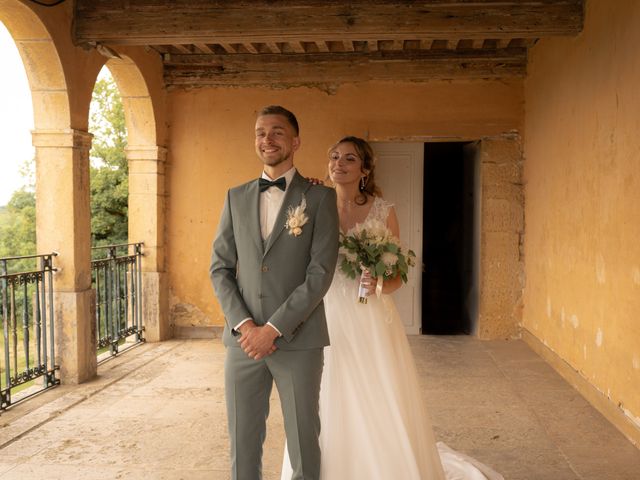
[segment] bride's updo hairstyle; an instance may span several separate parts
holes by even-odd
[[[375,158],[373,150],[367,141],[358,137],[352,136],[345,136],[329,148],[329,154],[339,145],[345,143],[349,143],[353,145],[358,155],[362,161],[361,169],[363,173],[368,172],[359,185],[359,193],[355,200],[356,204],[363,205],[367,203],[367,196],[381,196],[381,191],[375,182]]]

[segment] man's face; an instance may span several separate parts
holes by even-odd
[[[284,163],[293,165],[293,155],[300,145],[300,139],[296,135],[294,130],[285,117],[281,115],[273,114],[275,115],[266,115],[258,117],[255,126],[255,147],[258,157],[262,160],[265,165],[274,167]]]

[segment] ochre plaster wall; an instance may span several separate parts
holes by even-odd
[[[640,44],[640,3],[634,0],[588,0],[584,32],[576,39],[541,40],[530,52],[529,76],[525,84],[526,105],[525,126],[525,264],[526,280],[523,317],[523,328],[555,354],[577,372],[576,385],[584,378],[628,419],[631,427],[640,433],[640,270],[640,95],[640,59],[636,46]]]
[[[326,171],[326,152],[329,146],[343,135],[352,134],[379,141],[424,141],[435,138],[478,139],[520,130],[523,116],[522,81],[506,82],[472,82],[394,83],[374,83],[342,86],[330,94],[317,89],[301,88],[282,90],[260,89],[225,89],[175,90],[168,94],[169,129],[167,243],[173,320],[177,326],[204,325],[223,325],[223,316],[214,296],[208,277],[211,247],[227,188],[258,177],[262,169],[253,147],[255,114],[262,106],[280,103],[296,113],[300,123],[302,146],[295,158],[296,165],[304,175],[324,178]]]

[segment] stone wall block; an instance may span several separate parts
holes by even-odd
[[[484,138],[482,144],[481,158],[483,166],[487,164],[512,164],[517,165],[522,163],[522,148],[520,136],[515,135],[505,135],[501,137]]]
[[[25,69],[29,74],[30,87],[35,90],[66,90],[66,84],[58,55],[55,49],[53,42],[47,41],[30,41],[25,40],[16,42],[22,59],[25,64]]]
[[[148,342],[156,342],[166,340],[173,337],[173,328],[170,324],[169,305],[168,297],[169,293],[167,273],[153,272],[143,272],[142,276],[143,294],[143,323],[145,327],[145,337]]]
[[[70,114],[69,109],[69,101],[66,91],[61,91],[33,90],[31,92],[34,111],[34,123],[36,129],[54,129],[59,125],[67,122]]]
[[[520,205],[524,205],[524,193],[522,185],[510,183],[502,183],[498,184],[484,184],[482,188],[486,199],[506,200]]]
[[[76,384],[91,380],[97,373],[97,347],[95,317],[95,291],[90,289],[79,292],[54,292],[55,335],[56,364],[60,366],[60,376],[62,384]]]
[[[520,163],[508,162],[504,162],[500,163],[487,163],[482,165],[482,175],[483,185],[520,184],[522,176],[522,169]]]
[[[524,230],[524,208],[523,204],[512,200],[489,198],[485,198],[483,201],[482,227],[484,232],[520,232]]]
[[[477,334],[482,338],[509,338],[517,335],[520,327],[522,315],[522,294],[524,286],[524,267],[522,259],[522,246],[524,230],[524,194],[522,186],[522,154],[520,138],[516,134],[482,140],[480,156],[481,164],[481,212],[480,267],[479,276],[480,292]]]

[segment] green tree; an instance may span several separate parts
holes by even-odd
[[[35,194],[26,188],[14,192],[9,202],[0,214],[0,257],[32,255],[36,253],[35,214]]]
[[[128,242],[128,167],[124,150],[127,143],[127,135],[122,100],[114,80],[105,68],[96,83],[91,104],[89,130],[94,136],[90,153],[91,161],[90,175],[91,179],[91,220],[92,242],[94,246]]]

